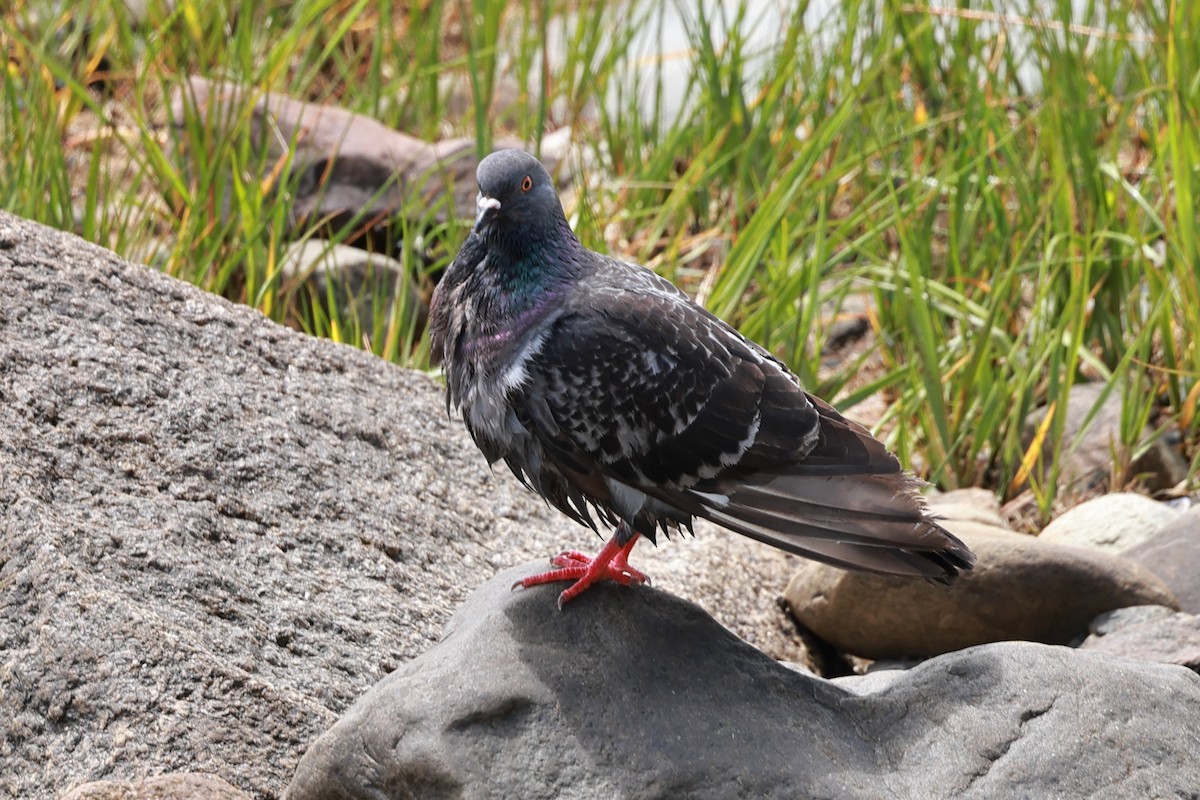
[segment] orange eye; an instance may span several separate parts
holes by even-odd
[[[533,183],[531,177],[527,175],[522,181],[521,186],[521,190],[524,192],[528,192],[532,187]]]

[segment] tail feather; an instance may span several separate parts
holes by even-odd
[[[761,527],[749,525],[715,512],[710,516],[711,520],[738,533],[794,554],[844,569],[905,577],[920,577],[947,584],[961,572],[969,569],[974,560],[969,551],[911,551],[853,542],[824,540],[812,538],[795,539]],[[931,523],[931,527],[938,529],[935,523]]]
[[[729,529],[790,552],[844,568],[946,581],[974,565],[974,556],[965,544],[935,522],[926,511],[915,480],[904,473],[864,475],[817,475],[789,473],[755,486],[741,486],[729,494],[727,503],[713,494],[701,496],[699,514]]]
[[[803,512],[807,519],[837,518],[890,519],[900,522],[916,522],[925,512],[917,497],[917,481],[902,473],[879,475],[792,474],[780,476],[764,484],[740,486],[730,497],[732,502],[788,517],[796,516]]]

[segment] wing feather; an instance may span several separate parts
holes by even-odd
[[[657,526],[702,516],[732,530],[788,551],[843,567],[944,580],[969,567],[974,558],[967,547],[927,516],[915,479],[903,472],[897,459],[864,429],[804,390],[781,363],[681,295],[639,288],[635,291],[582,291],[579,307],[558,316],[540,351],[527,365],[531,378],[510,401],[527,409],[522,416],[544,449],[545,458],[563,479],[556,505],[584,495],[605,516],[619,516],[652,540]],[[606,481],[616,481],[648,498],[641,513],[619,512]]]

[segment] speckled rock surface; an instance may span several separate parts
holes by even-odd
[[[250,795],[232,786],[220,778],[200,773],[169,773],[131,782],[97,781],[79,786],[62,796],[59,800],[250,800]]]
[[[278,795],[306,747],[372,684],[435,644],[452,612],[474,588],[504,567],[565,549],[599,546],[598,537],[550,510],[503,470],[490,471],[458,421],[447,419],[441,386],[428,376],[394,367],[358,350],[302,336],[241,308],[64,234],[0,212],[0,620],[0,797],[51,798],[93,779],[128,781],[169,772],[208,772],[259,798]],[[758,566],[730,567],[726,536],[673,543],[670,557],[642,562],[659,583],[687,593],[756,645],[798,660],[773,598],[783,590],[788,566],[756,546]],[[697,565],[710,565],[717,577],[704,577]],[[676,560],[693,572],[674,574]]]

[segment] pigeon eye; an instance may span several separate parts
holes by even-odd
[[[528,192],[532,187],[533,183],[531,177],[527,175],[523,179],[521,185],[521,190],[524,192]]]

